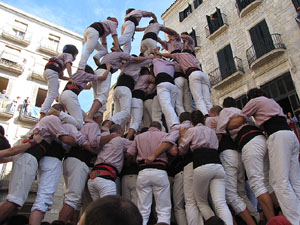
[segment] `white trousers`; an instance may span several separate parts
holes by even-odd
[[[46,69],[43,74],[44,77],[47,82],[48,88],[47,95],[41,107],[40,113],[47,113],[56,97],[60,96],[59,95],[59,83],[58,78],[59,80],[58,73],[55,71],[50,69]]]
[[[210,85],[208,75],[201,71],[195,71],[190,74],[189,78],[189,83],[191,92],[196,105],[196,108],[201,111],[204,115],[208,114],[208,111],[212,108],[212,104],[210,98]]]
[[[226,203],[225,196],[225,172],[221,164],[207,164],[198,167],[194,169],[193,182],[193,188],[198,207],[201,213],[205,220],[206,220],[215,215],[209,204],[208,199],[209,192],[210,192],[212,200],[217,216],[221,218],[225,223],[227,225],[232,225],[233,223],[232,216],[228,207]]]
[[[102,81],[93,81],[92,84],[94,94],[94,98],[100,102],[101,102],[102,106],[99,111],[103,112],[101,110],[106,108],[106,105],[109,93],[111,82],[111,73],[109,72],[107,77],[106,80]],[[103,69],[100,68],[95,71],[95,75],[100,76],[107,70]]]
[[[194,193],[193,186],[193,175],[194,171],[193,168],[193,164],[192,162],[190,163],[184,167],[184,181],[183,185],[184,195],[186,206],[185,205],[186,214],[188,225],[203,225],[203,220],[198,207],[197,204]]]
[[[242,152],[242,160],[244,164],[247,173],[248,179],[249,184],[256,197],[267,192],[271,193],[273,191],[269,183],[269,172],[268,174],[269,167],[267,149],[266,138],[262,135],[258,135],[252,139],[243,147]]]
[[[144,106],[143,109],[143,119],[144,127],[149,127],[151,123],[152,119],[152,105],[153,99],[148,99],[144,101],[143,106]]]
[[[228,203],[234,210],[236,214],[238,214],[246,209],[246,206],[252,215],[255,217],[257,213],[254,207],[248,198],[246,193],[245,184],[245,170],[241,158],[241,153],[235,150],[228,149],[220,153],[220,159],[224,168],[226,175],[225,181],[226,183],[225,187],[226,189],[226,199]]]
[[[89,168],[85,163],[74,157],[69,157],[63,161],[63,172],[65,184],[65,198],[64,203],[68,205],[74,209],[79,211],[82,204],[82,195],[89,176]]]
[[[81,107],[78,99],[78,95],[76,95],[73,91],[69,90],[66,90],[62,92],[59,98],[60,103],[63,105],[68,112],[76,121],[76,128],[80,130],[82,128],[83,124],[83,117]]]
[[[175,103],[177,96],[177,87],[173,84],[168,82],[164,82],[157,85],[157,94],[161,109],[165,117],[168,128],[170,131],[170,127],[175,124],[179,124],[179,120],[174,108],[175,107]]]
[[[131,48],[131,44],[132,38],[134,34],[135,30],[135,24],[131,21],[128,20],[123,23],[121,30],[121,35],[118,39],[120,47],[124,45],[123,50],[124,53],[129,54],[130,54]]]
[[[9,185],[8,194],[6,198],[7,201],[14,203],[21,207],[24,205],[33,182],[35,178],[38,167],[38,163],[35,157],[28,153],[22,153],[24,154],[20,154],[16,160],[14,160],[13,167],[12,171],[10,175],[10,180]]]
[[[122,197],[123,197],[131,201],[137,206],[137,194],[136,190],[137,176],[139,175],[132,174],[130,175],[124,175],[122,178],[121,184],[122,186]]]
[[[282,130],[276,132],[269,136],[267,143],[269,155],[270,165],[270,176],[271,184],[274,190],[279,202],[281,208],[283,213],[292,224],[299,224],[300,220],[300,173],[298,157],[299,157],[299,143],[293,131]]]
[[[151,111],[152,121],[156,121],[161,123],[161,124],[163,128],[162,119],[162,112],[160,103],[157,95],[155,96],[154,97],[151,105],[152,109]]]
[[[113,97],[115,108],[115,112],[113,116],[108,120],[110,120],[116,124],[122,125],[123,124],[130,118],[131,107],[132,97],[132,93],[130,89],[128,87],[124,86],[117,86],[114,90]]]
[[[183,185],[184,179],[183,172],[179,172],[174,176],[173,183],[173,194],[172,192],[173,202],[174,214],[178,225],[186,225],[188,224],[187,221],[185,209],[184,191],[183,187],[185,186]]]
[[[176,101],[176,111],[178,116],[180,116],[181,113],[186,112],[191,112],[193,111],[192,106],[192,96],[189,88],[188,81],[186,78],[183,77],[179,77],[174,80],[174,81],[178,91],[178,93]]]
[[[95,56],[98,60],[103,56],[107,54],[108,53],[106,49],[99,43],[99,32],[95,29],[91,27],[89,27],[85,30],[84,37],[84,41],[86,44],[85,49],[82,54],[81,57],[78,67],[80,69],[85,69],[89,56],[91,55],[94,50],[97,50],[98,52]]]
[[[150,38],[146,38],[146,39],[141,41],[141,47],[140,45],[141,51],[142,52],[144,52],[144,56],[148,56],[151,52],[151,50],[155,50],[157,46],[157,41],[154,40]]]
[[[143,225],[147,225],[151,209],[152,199],[152,195],[153,193],[156,205],[156,211],[158,220],[157,223],[163,223],[170,224],[171,210],[170,187],[168,177],[166,171],[161,170],[152,168],[144,169],[139,172],[137,180],[136,188],[138,199],[138,208],[143,218]]]
[[[117,193],[116,189],[116,185],[114,181],[106,179],[99,177],[94,178],[96,179],[89,179],[88,182],[88,188],[90,193],[93,200],[94,201],[105,196],[112,195],[116,195]]]
[[[45,212],[50,210],[52,206],[53,202],[53,198],[57,188],[62,171],[62,161],[57,158],[53,157],[45,156],[40,160],[38,174],[39,181],[39,185],[37,195],[34,203],[32,207],[31,211],[38,210],[42,212]]]
[[[141,125],[143,117],[143,100],[142,100],[138,98],[132,98],[131,111],[131,119],[130,128],[134,129],[136,132],[138,129]]]

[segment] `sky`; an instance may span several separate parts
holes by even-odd
[[[163,23],[161,15],[175,0],[148,0],[150,1],[140,0],[50,0],[2,0],[2,2],[9,4],[26,12],[34,15],[82,35],[87,27],[94,22],[105,19],[109,16],[117,18],[119,22],[118,35],[120,35],[120,31],[125,15],[126,9],[131,8],[139,9],[153,12],[157,16],[159,23]],[[84,111],[88,111],[93,101],[93,95],[91,90],[87,91],[83,91],[79,96],[80,104]],[[132,46],[131,54],[139,54],[140,44],[143,34],[143,32],[136,32]],[[143,18],[140,23],[139,27],[143,27],[147,25],[151,18]],[[116,72],[112,78],[112,83],[115,82],[119,72]],[[96,68],[91,59],[88,63],[94,68]],[[112,44],[112,39],[108,39],[107,42]],[[158,35],[163,38],[164,38],[163,34]],[[90,58],[95,54],[95,51]]]

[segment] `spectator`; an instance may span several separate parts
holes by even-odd
[[[291,112],[288,112],[287,115],[287,120],[288,124],[292,131],[294,131],[295,134],[299,141],[300,142],[298,131],[298,120],[296,116],[293,116]]]
[[[300,7],[298,7],[297,10],[297,14],[296,18],[295,18],[298,23],[300,23]]]
[[[0,150],[9,148],[11,147],[9,143],[9,142],[4,135],[5,135],[5,131],[3,127],[3,126],[0,125]]]
[[[106,196],[93,202],[89,205],[79,221],[79,225],[142,225],[143,220],[141,215],[136,206],[130,201],[123,198],[119,196]]]
[[[14,100],[12,101],[9,107],[8,113],[13,114],[18,104],[18,102],[20,98],[20,96],[19,96]]]
[[[6,89],[3,89],[0,94],[0,100],[3,99],[8,99],[8,96],[6,94]]]
[[[26,97],[23,102],[22,108],[22,112],[23,116],[28,116],[28,106],[30,102],[29,99],[29,97]]]

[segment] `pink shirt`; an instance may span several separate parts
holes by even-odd
[[[151,86],[155,86],[156,85],[152,82],[153,76],[149,74],[143,74],[145,75],[140,75],[138,78],[138,80],[135,85],[134,88],[134,90],[141,90],[145,92],[145,93],[150,91],[148,89],[152,90],[154,88]],[[150,89],[149,87],[150,85]]]
[[[195,43],[193,38],[192,37],[188,35],[185,39],[183,39],[182,38],[183,42],[182,50],[188,49],[189,50],[194,51],[195,47]]]
[[[95,166],[96,165],[100,163],[105,163],[114,166],[118,171],[120,173],[122,169],[124,160],[124,153],[129,146],[130,146],[131,142],[127,139],[119,137],[115,137],[111,141],[104,145],[103,149],[99,152],[97,158],[95,162]]]
[[[44,140],[50,144],[54,138],[60,139],[58,138],[63,135],[68,135],[68,133],[64,128],[61,121],[57,116],[51,115],[50,116],[46,116],[39,121],[30,132],[30,134],[39,134],[43,140]]]
[[[136,19],[139,25],[139,23],[142,17],[152,17],[152,12],[145,11],[141,10],[135,10],[131,11],[128,15],[125,16],[125,20],[131,16],[136,18]]]
[[[189,128],[193,127],[193,126],[190,121],[186,120],[188,121],[184,121],[183,123],[172,126],[170,131],[167,136],[163,139],[163,142],[168,142],[174,144],[176,144],[176,142],[180,136],[180,129],[181,127],[185,127]]]
[[[62,70],[63,70],[67,67],[64,66],[68,63],[71,63],[71,66],[74,59],[72,55],[73,54],[67,53],[63,53],[57,56],[51,57],[56,60],[59,65],[60,65]]]
[[[68,123],[64,123],[63,125],[64,129],[68,132],[68,135],[74,138],[76,142],[79,146],[82,146],[88,142],[87,138],[79,131],[77,129],[74,125]]]
[[[156,128],[152,127],[150,127],[148,131],[144,133],[137,135],[131,145],[128,149],[127,152],[131,155],[135,156],[137,153],[137,162],[138,162],[144,159],[154,153],[167,135],[167,133],[163,132]],[[168,162],[167,156],[165,152],[164,152],[155,159],[160,160],[161,160],[165,162]]]
[[[91,146],[91,147],[95,148],[99,147],[101,138],[101,131],[99,125],[96,123],[85,123],[81,129],[80,131],[88,140]]]
[[[152,62],[152,59],[146,59],[146,60],[139,62],[131,61],[124,64],[121,68],[121,72],[120,74],[124,73],[125,74],[130,76],[134,79],[135,83],[137,82],[139,78],[139,74],[141,70],[142,67],[146,66]]]
[[[284,116],[283,110],[282,109],[278,103],[273,99],[268,98],[263,96],[262,96],[250,100],[244,107],[242,111],[242,115],[247,119],[252,116],[254,117],[256,125],[260,127],[264,124],[263,123],[270,119],[271,117],[276,116]]]
[[[102,36],[100,38],[102,43],[106,43],[106,38],[110,33],[113,37],[113,35],[117,35],[117,30],[116,32],[117,27],[117,23],[113,21],[109,20],[100,20],[102,21],[98,21],[103,25],[104,31],[104,32]]]
[[[219,115],[218,125],[217,126],[216,133],[219,134],[225,134],[227,133],[226,128],[231,119],[235,118],[240,115],[241,111],[240,109],[234,107],[231,107],[227,108],[223,108]],[[248,124],[249,123],[244,123],[239,127],[235,129],[231,130],[229,130],[229,133],[234,141],[237,135],[237,134],[242,127]]]
[[[180,50],[182,49],[182,45],[181,38],[179,34],[173,36],[172,37],[171,35],[168,42],[165,42],[165,40],[162,44],[162,47],[168,51],[170,53],[175,50]]]
[[[175,67],[173,62],[163,59],[159,58],[154,58],[153,60],[153,64],[154,68],[153,70],[155,77],[160,73],[166,73],[172,77],[173,79],[174,75]]]
[[[184,154],[188,152],[189,148],[193,151],[200,148],[205,148],[218,149],[219,142],[217,137],[215,131],[204,125],[200,123],[193,127],[188,129],[184,135],[182,142],[179,146],[179,151],[183,153]]]
[[[187,69],[191,67],[196,67],[200,69],[201,69],[200,64],[200,63],[197,58],[193,55],[189,53],[184,52],[182,53],[173,53],[172,55],[175,60],[179,63],[185,74],[187,70]]]
[[[113,52],[106,54],[102,59],[101,64],[110,64],[113,70],[113,73],[117,71],[120,67],[123,59],[124,60],[128,61],[132,60],[132,56],[131,56],[128,54],[121,52]]]
[[[157,36],[159,32],[159,31],[163,29],[164,27],[164,26],[158,23],[150,23],[146,28],[144,32],[144,35],[150,32],[155,33]]]
[[[88,73],[83,70],[78,70],[77,72],[72,75],[72,78],[80,88],[84,89],[90,81],[96,81],[98,79],[97,75],[96,75],[89,73]]]
[[[212,125],[212,123],[218,123],[219,117],[217,116],[215,117],[207,117],[205,121],[205,125],[212,129],[216,131],[216,127],[215,129]]]

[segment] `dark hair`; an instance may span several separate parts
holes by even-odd
[[[150,127],[154,127],[159,129],[160,131],[162,128],[162,124],[161,126],[160,122],[156,121],[152,121],[150,125]]]
[[[4,136],[5,135],[5,131],[3,126],[1,124],[0,127],[0,134]]]
[[[214,106],[208,111],[219,114],[221,112],[222,108],[221,106],[217,105]]]
[[[191,121],[191,113],[189,112],[184,112],[180,114],[179,119],[180,123],[181,123],[187,120],[190,121]]]
[[[65,45],[63,49],[63,53],[67,53],[72,54],[73,57],[75,58],[75,57],[78,53],[78,48],[77,50],[76,46],[69,44],[67,45]]]
[[[141,75],[150,74],[150,71],[148,67],[142,67],[140,71],[140,73]]]
[[[94,74],[94,70],[88,65],[86,65],[85,68],[85,72],[89,73]]]
[[[61,104],[57,103],[51,106],[53,107],[53,108],[59,111],[63,111],[64,113],[65,109],[64,106]]]
[[[133,8],[128,8],[126,11],[126,15],[133,11],[134,10],[136,9]]]
[[[106,196],[102,198],[98,199],[90,204],[87,208],[85,212],[85,225],[142,225],[143,221],[142,217],[139,211],[135,205],[130,201],[126,199],[119,196],[112,195],[110,196]]]
[[[231,97],[228,97],[224,99],[223,102],[223,107],[227,108],[232,107],[237,107],[236,100],[235,99]]]
[[[257,88],[252,88],[254,89],[250,89],[247,93],[247,97],[248,101],[252,99],[257,97],[266,96],[265,92],[261,89]]]
[[[140,131],[140,133],[144,133],[144,132],[148,131],[149,128],[147,127],[143,127]]]
[[[10,218],[9,219],[7,223],[7,225],[25,225],[29,223],[29,221],[28,217],[27,217],[24,215],[15,215]]]
[[[149,26],[151,23],[155,23],[157,22],[153,19],[149,21]]]
[[[116,133],[120,131],[122,131],[122,127],[118,124],[113,124],[115,125],[112,125],[110,129],[110,133]]]
[[[64,225],[66,224],[62,221],[58,220],[54,220],[51,224],[52,225]]]
[[[198,124],[199,123],[205,124],[204,123],[204,116],[202,112],[198,110],[196,110],[192,112],[191,115],[191,121],[194,126]]]
[[[41,221],[41,225],[50,225],[52,224],[46,221],[43,221],[42,223]]]
[[[225,225],[225,223],[222,219],[217,216],[213,216],[211,217],[207,220],[205,221],[204,225]]]
[[[186,32],[182,32],[181,34],[190,35]]]

